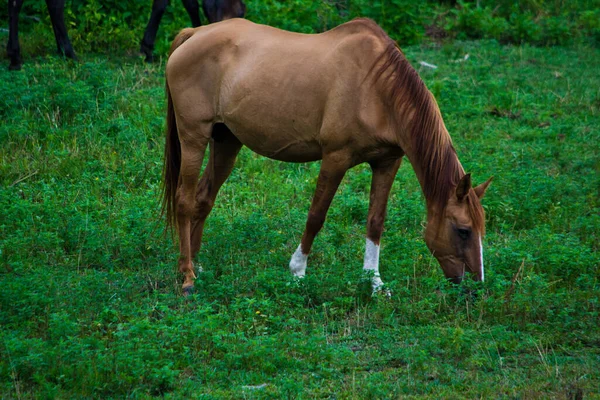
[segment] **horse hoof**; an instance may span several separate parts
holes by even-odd
[[[193,294],[194,290],[194,286],[186,286],[188,287],[183,287],[183,293],[184,297],[186,297],[192,294]]]
[[[145,58],[145,62],[148,63],[153,63],[154,61],[154,59],[153,50],[142,45],[140,51],[140,52]]]
[[[11,63],[8,68],[11,71],[17,71],[21,70],[22,66],[22,64],[13,64]]]
[[[376,297],[380,296],[389,299],[392,297],[392,293],[389,289],[379,286],[380,287],[373,288],[372,297]]]
[[[145,56],[145,62],[147,63],[151,63],[154,61],[153,50],[153,46],[150,46],[146,44],[142,41],[140,45],[140,53]]]

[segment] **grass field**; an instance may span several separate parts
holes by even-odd
[[[423,242],[424,201],[410,164],[405,161],[394,184],[382,246],[381,272],[394,297],[371,298],[361,270],[370,173],[363,165],[349,171],[332,205],[325,227],[315,242],[306,280],[294,283],[286,266],[300,239],[318,171],[319,164],[285,164],[262,158],[244,149],[207,222],[204,245],[198,260],[203,266],[193,297],[182,298],[176,266],[177,250],[158,219],[165,108],[163,64],[143,65],[139,58],[80,55],[81,61],[74,64],[50,57],[29,59],[20,73],[0,73],[0,398],[148,397],[162,395],[169,398],[541,398],[600,398],[600,202],[600,95],[600,50],[585,47],[547,48],[501,46],[493,42],[457,42],[449,45],[405,48],[410,62],[426,61],[439,67],[419,70],[439,104],[465,170],[472,172],[476,183],[496,176],[484,200],[488,219],[485,246],[486,282],[449,285]]]

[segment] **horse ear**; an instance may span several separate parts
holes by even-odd
[[[464,197],[468,194],[469,190],[471,187],[471,176],[469,172],[468,174],[464,175],[459,182],[455,190],[458,201],[462,201]]]
[[[485,182],[481,184],[474,188],[474,190],[479,199],[481,199],[484,195],[489,185],[493,179],[493,176],[492,176]]]

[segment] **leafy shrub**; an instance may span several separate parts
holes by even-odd
[[[510,30],[510,36],[512,41],[518,43],[528,42],[539,43],[541,36],[541,27],[535,22],[533,14],[529,12],[521,13],[513,12],[510,16],[509,20]]]
[[[572,38],[573,27],[569,20],[564,16],[551,16],[542,20],[541,27],[543,34],[543,40],[545,44],[552,45],[564,45],[569,43]]]
[[[597,43],[600,36],[600,10],[590,2],[583,0],[569,2],[542,0],[514,1],[460,0],[454,4],[430,1],[420,2],[405,0],[331,0],[319,1],[297,0],[288,1],[276,0],[247,0],[247,18],[256,22],[304,33],[322,32],[356,17],[366,17],[374,19],[395,39],[403,46],[418,42],[425,36],[426,27],[437,26],[451,36],[461,38],[493,38],[503,42],[542,44],[547,45],[565,44],[575,39]],[[114,0],[72,0],[67,2],[65,14],[71,38],[78,52],[99,52],[136,51],[149,18],[151,8],[149,3],[139,2],[121,2]],[[25,2],[21,19],[21,29],[35,31],[26,49],[32,52],[46,53],[53,40],[49,17],[44,2]],[[179,2],[174,1],[167,7],[157,36],[156,51],[160,54],[166,54],[173,37],[180,29],[189,25],[189,17]],[[6,9],[0,9],[0,17],[5,17]],[[35,19],[42,20],[42,24],[36,23]],[[25,14],[36,18],[24,18]]]
[[[349,12],[350,17],[356,17],[363,16],[373,19],[381,25],[386,31],[391,36],[399,42],[402,46],[415,43],[424,36],[425,30],[425,26],[429,24],[434,15],[433,10],[426,2],[416,2],[407,0],[375,1],[369,1],[360,0],[351,2],[350,1]]]
[[[456,32],[458,38],[462,39],[488,37],[505,39],[508,35],[509,23],[503,18],[495,16],[491,7],[476,7],[470,3],[460,3],[462,7],[450,10],[450,14],[453,16],[446,25],[446,29],[452,32]]]
[[[579,18],[577,20],[576,28],[581,32],[584,37],[589,37],[594,44],[600,44],[600,8],[596,8],[596,9],[584,11],[579,14]]]
[[[449,10],[445,19],[445,29],[454,36],[462,39],[471,38],[493,38],[503,42],[522,43],[529,43],[541,45],[560,45],[567,44],[575,38],[597,37],[598,11],[585,1],[569,2],[570,7],[561,7],[558,2],[544,1],[527,1],[523,2],[501,1],[497,2],[485,1],[469,1],[463,0],[458,2],[456,7]],[[579,29],[572,21],[579,20]]]
[[[323,1],[308,2],[303,0],[284,1],[272,0],[265,1],[247,1],[247,17],[256,22],[274,26],[284,29],[293,31],[306,33],[321,32],[332,28],[338,25],[344,21],[337,9],[335,2]]]

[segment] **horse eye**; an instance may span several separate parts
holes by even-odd
[[[469,238],[470,234],[471,233],[469,229],[465,229],[459,228],[457,230],[458,234],[461,239],[466,240]]]

